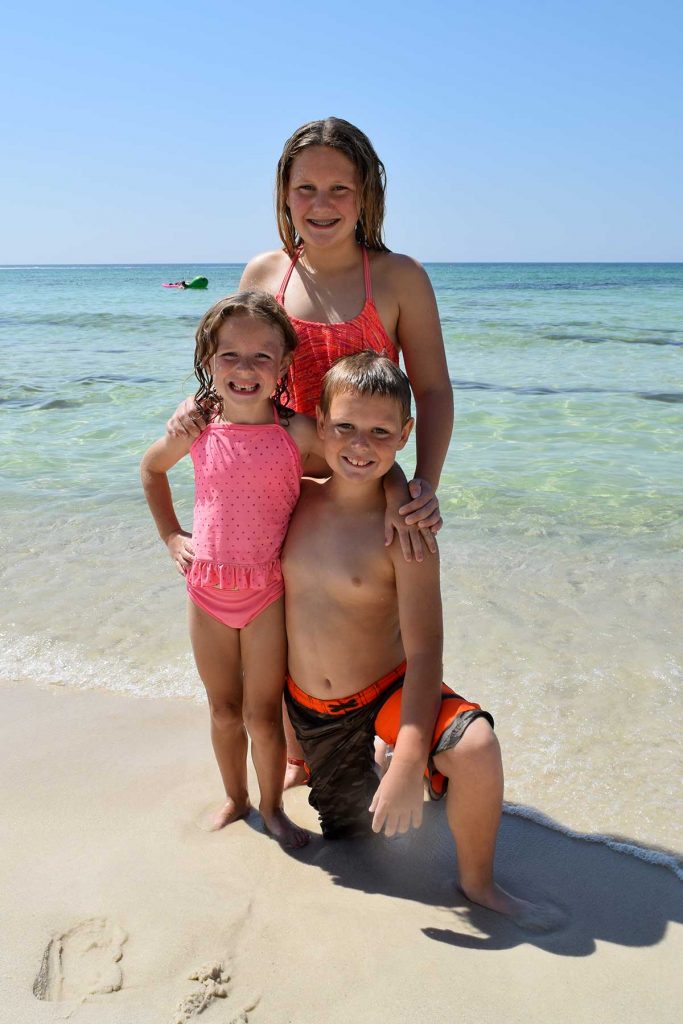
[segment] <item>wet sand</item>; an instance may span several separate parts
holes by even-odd
[[[515,1022],[666,1022],[677,1020],[683,989],[678,968],[683,954],[683,886],[671,870],[506,813],[499,838],[497,869],[501,882],[523,895],[540,894],[563,907],[567,924],[553,935],[535,936],[466,903],[456,891],[452,847],[441,806],[428,804],[421,832],[392,842],[325,843],[316,836],[306,850],[289,855],[265,835],[257,813],[219,833],[204,833],[196,824],[221,797],[220,786],[209,743],[206,711],[188,702],[137,699],[101,692],[77,692],[24,684],[2,686],[4,836],[1,850],[4,965],[1,974],[3,1018],[16,1024],[70,1020],[84,1024],[172,1024],[199,1016],[209,1024],[304,1024],[389,1021],[393,1024]],[[286,794],[287,811],[296,821],[316,829],[304,788]]]

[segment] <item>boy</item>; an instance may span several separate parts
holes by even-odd
[[[503,794],[502,764],[490,714],[442,685],[442,621],[438,555],[427,555],[423,563],[404,561],[397,541],[387,548],[384,538],[385,496],[381,482],[412,430],[409,381],[395,363],[370,351],[336,361],[325,378],[318,415],[318,430],[332,476],[323,482],[306,479],[289,530],[283,554],[290,675],[284,696],[311,775],[310,804],[317,809],[325,838],[347,837],[382,831],[391,836],[422,824],[423,778],[427,774],[431,796],[446,795],[446,815],[457,846],[460,889],[470,900],[509,916],[522,926],[548,927],[547,915],[536,906],[508,894],[493,881],[493,862]],[[375,733],[395,748],[389,767],[379,783],[372,758]]]

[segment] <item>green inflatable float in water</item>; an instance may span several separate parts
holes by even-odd
[[[189,281],[181,281],[170,283],[164,283],[163,287],[169,288],[192,289],[206,289],[208,285],[208,279],[203,276],[198,276]]]

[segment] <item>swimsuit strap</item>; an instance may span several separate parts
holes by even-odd
[[[365,304],[373,302],[372,286],[369,257],[367,248],[362,245],[362,250],[365,290]]]
[[[271,400],[271,404],[272,408],[274,424],[280,427],[280,418],[274,401]],[[234,426],[243,426],[247,424],[242,424],[234,423],[231,421],[226,420],[222,420],[220,425],[225,425],[229,427]],[[255,424],[256,427],[262,424]],[[262,425],[268,425],[267,423]],[[203,432],[200,436],[203,436]]]
[[[275,297],[277,302],[284,307],[284,297],[285,291],[290,279],[295,266],[302,252],[302,247],[299,247],[296,251],[284,276],[279,289]]]
[[[295,266],[303,250],[303,247],[299,247],[292,258],[275,297],[279,304],[284,306],[284,295]],[[367,248],[362,245],[362,252],[364,279],[365,295],[365,303],[373,302],[372,284],[369,257]]]

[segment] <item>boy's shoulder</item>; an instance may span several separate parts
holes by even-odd
[[[395,534],[392,543],[385,549],[392,564],[397,590],[402,593],[411,592],[419,601],[420,595],[426,599],[430,599],[437,594],[440,602],[440,560],[438,550],[433,554],[424,546],[423,560],[418,561],[413,557],[409,562],[405,559],[397,536]]]

